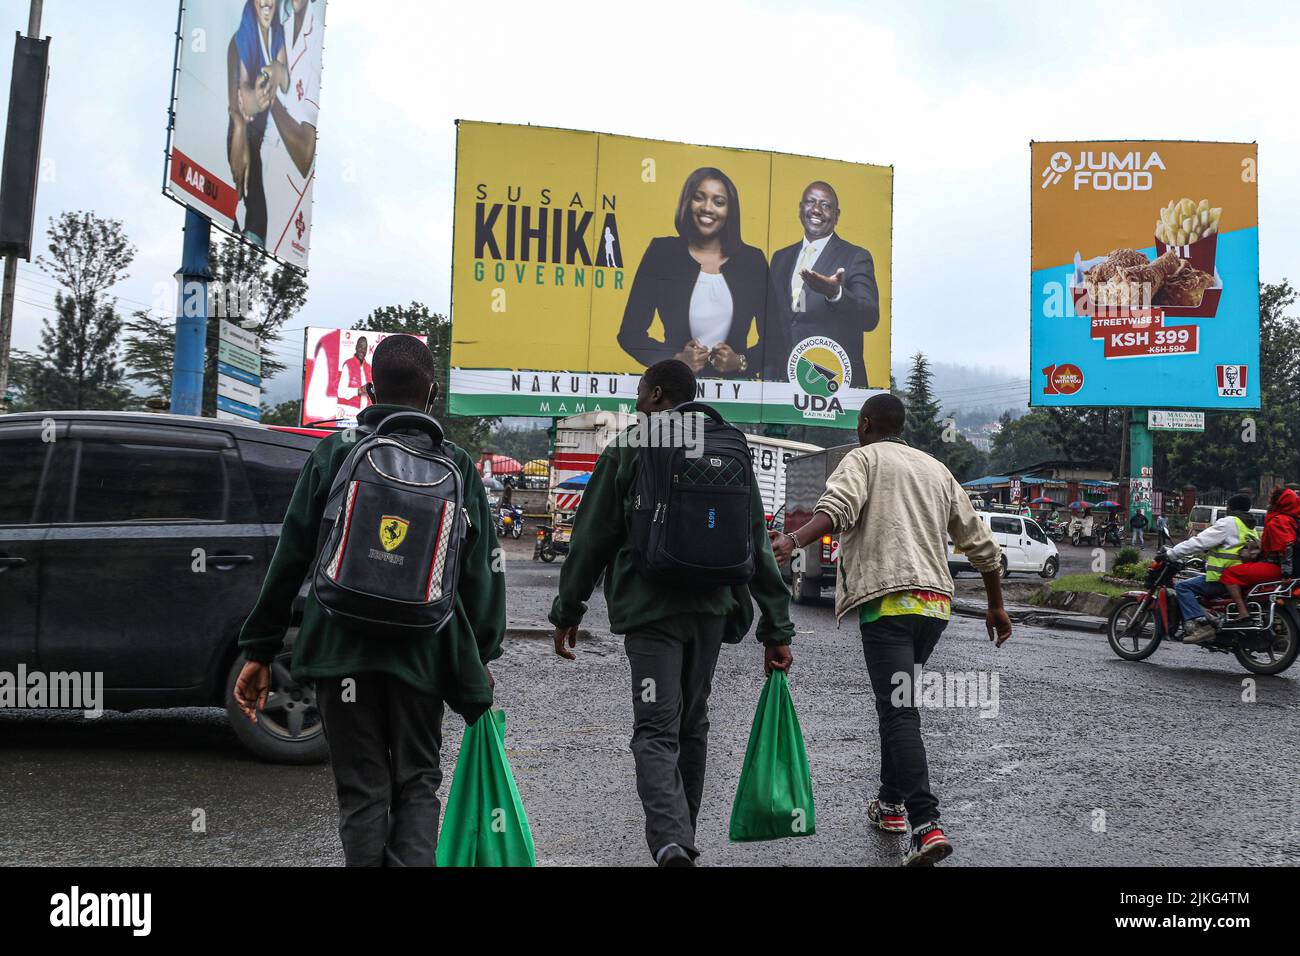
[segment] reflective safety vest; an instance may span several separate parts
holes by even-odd
[[[1235,516],[1231,516],[1236,524],[1239,540],[1237,545],[1230,547],[1222,544],[1206,553],[1206,583],[1219,581],[1223,571],[1230,566],[1241,563],[1240,551],[1246,542],[1252,540],[1258,540],[1259,534]]]

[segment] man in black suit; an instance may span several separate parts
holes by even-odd
[[[828,183],[817,181],[806,186],[798,209],[805,239],[778,251],[772,256],[767,301],[770,342],[765,350],[765,379],[779,381],[787,380],[786,365],[793,347],[808,336],[823,335],[836,341],[850,357],[850,386],[866,387],[867,379],[863,356],[863,334],[877,327],[880,315],[879,298],[872,257],[866,249],[847,242],[834,233],[840,214],[837,194]]]

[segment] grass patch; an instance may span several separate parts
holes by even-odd
[[[1130,589],[1104,581],[1100,574],[1079,573],[1059,577],[1053,580],[1050,586],[1052,591],[1068,591],[1100,594],[1112,598],[1122,596]]]

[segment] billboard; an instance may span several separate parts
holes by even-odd
[[[219,344],[217,368],[217,399],[216,418],[224,420],[244,420],[261,421],[261,342],[259,336],[223,319],[219,319]]]
[[[702,399],[717,404],[732,421],[852,426],[864,398],[889,386],[892,168],[752,150],[698,146],[587,132],[459,121],[453,248],[451,412],[466,415],[564,416],[598,410],[631,410],[641,372],[659,359],[678,357],[696,369]]]
[[[308,265],[326,0],[183,0],[179,19],[172,108],[163,192],[199,212],[220,228],[259,247],[278,260],[305,272]]]
[[[304,330],[305,337],[300,425],[307,426],[347,428],[355,425],[357,414],[371,403],[364,387],[372,382],[370,358],[379,342],[394,333],[309,327]],[[418,339],[427,345],[427,336],[417,335]]]
[[[1031,404],[1041,406],[1182,407],[1210,409],[1255,409],[1260,403],[1259,346],[1257,151],[1255,143],[1129,142],[1032,142],[1031,257]]]

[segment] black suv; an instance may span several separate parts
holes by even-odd
[[[296,685],[289,676],[287,651],[276,663],[265,713],[255,725],[244,718],[233,700],[233,683],[242,663],[236,644],[239,628],[255,602],[299,472],[321,434],[219,420],[146,413],[40,412],[0,416],[0,670],[103,672],[105,708],[120,710],[190,706],[225,706],[238,738],[260,758],[304,764],[324,760],[327,749],[310,686]]]

